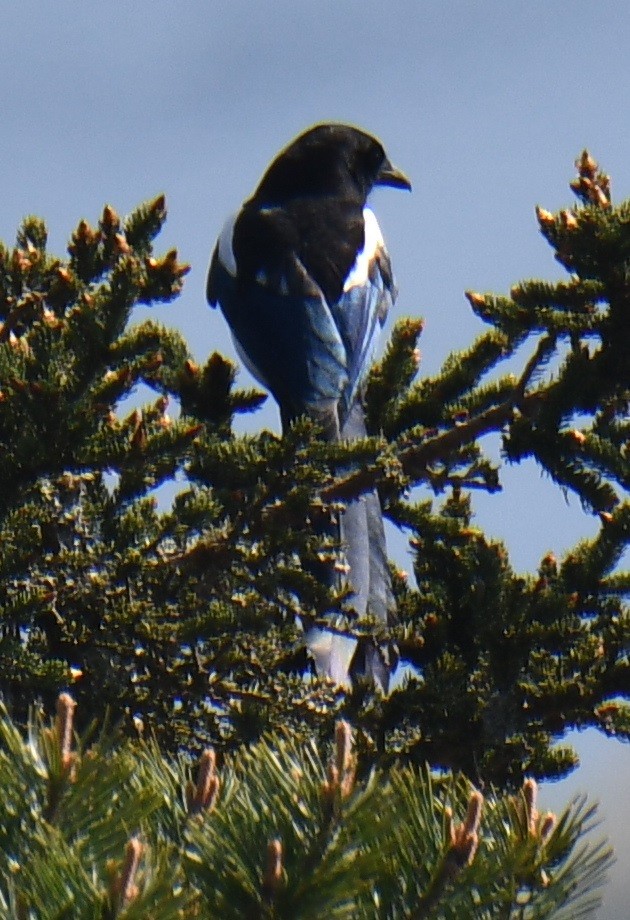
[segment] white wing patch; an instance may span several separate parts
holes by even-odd
[[[218,242],[218,256],[223,266],[232,277],[236,277],[237,272],[236,263],[233,251],[232,244],[235,223],[238,216],[238,212],[227,219],[220,234]]]
[[[363,212],[365,231],[365,240],[363,248],[358,253],[355,261],[344,283],[344,293],[352,288],[364,285],[368,280],[372,261],[378,249],[384,246],[383,237],[374,212],[366,207]]]

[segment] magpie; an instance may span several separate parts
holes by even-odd
[[[380,141],[366,132],[345,124],[318,124],[297,137],[271,163],[252,196],[224,226],[212,255],[207,282],[207,297],[211,306],[219,305],[230,328],[238,355],[257,380],[271,392],[279,406],[283,429],[302,414],[317,420],[329,441],[366,437],[363,395],[378,336],[397,293],[386,248],[375,214],[366,204],[370,191],[379,185],[411,190],[410,180],[390,162]],[[383,520],[378,495],[375,490],[349,503],[339,518],[338,536],[344,553],[353,606],[359,618],[368,616],[385,624],[394,622],[395,608],[388,567]],[[348,686],[351,674],[366,673],[387,691],[392,665],[385,650],[327,630],[310,629],[306,640],[318,673]]]

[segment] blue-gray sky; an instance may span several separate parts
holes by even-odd
[[[425,316],[422,373],[435,372],[449,351],[467,346],[481,329],[462,294],[465,289],[506,291],[518,279],[534,276],[556,278],[562,273],[537,231],[534,204],[554,209],[572,202],[568,187],[576,154],[586,145],[612,175],[615,199],[630,197],[630,67],[630,7],[615,0],[506,2],[499,0],[189,0],[183,3],[148,0],[103,3],[25,0],[3,5],[1,28],[0,237],[10,242],[23,215],[37,212],[49,222],[51,247],[61,253],[78,218],[96,221],[106,201],[122,212],[164,190],[170,210],[163,248],[175,246],[193,267],[182,298],[155,314],[183,331],[200,361],[214,348],[234,354],[221,317],[204,306],[204,283],[209,251],[226,215],[249,194],[270,158],[298,132],[317,120],[351,121],[380,136],[393,160],[413,178],[413,196],[382,189],[373,200],[392,255],[400,291],[397,313]],[[595,533],[596,523],[546,483],[532,465],[508,470],[504,495],[477,501],[479,523],[507,543],[516,568],[532,569],[549,548],[560,554],[579,537]],[[545,793],[556,805],[580,787],[602,802],[606,831],[617,844],[620,862],[601,918],[627,918],[630,759],[628,747],[590,733],[576,739],[584,765],[570,780]],[[249,423],[278,426],[272,405]],[[406,566],[405,541],[394,537],[391,552]]]

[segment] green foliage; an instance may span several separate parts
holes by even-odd
[[[341,715],[356,728],[362,776],[376,766],[432,765],[465,772],[472,781],[519,787],[524,776],[561,776],[577,762],[573,752],[554,743],[571,727],[593,725],[628,739],[630,575],[618,566],[630,539],[628,424],[630,373],[628,204],[612,207],[605,180],[587,156],[579,161],[578,207],[555,216],[539,210],[540,227],[571,276],[558,284],[522,281],[507,297],[469,293],[472,307],[490,328],[463,353],[450,356],[436,376],[417,380],[420,320],[401,320],[371,377],[367,397],[370,437],[350,445],[326,445],[312,422],[302,418],[282,439],[268,432],[239,437],[232,427],[237,414],[256,410],[265,396],[236,388],[235,364],[216,353],[198,367],[180,335],[152,321],[130,326],[134,306],[174,299],[186,271],[174,251],[157,257],[152,248],[167,213],[162,196],[122,220],[108,205],[95,228],[82,221],[72,235],[66,261],[47,254],[45,225],[37,218],[25,219],[13,249],[0,247],[0,439],[3,449],[0,509],[0,689],[14,716],[23,723],[35,697],[50,708],[59,690],[72,685],[84,725],[108,713],[131,736],[142,726],[167,749],[234,751],[272,731],[292,731],[302,745],[328,737]],[[374,641],[395,640],[411,675],[386,698],[359,682],[349,691],[310,675],[302,628],[319,623],[355,636],[373,634],[372,623],[357,622],[347,588],[327,589],[312,573],[336,562],[339,547],[320,535],[341,504],[377,485],[387,517],[408,533],[414,553],[415,588],[401,572],[393,572],[399,617],[389,632],[381,627]],[[506,458],[517,463],[530,456],[564,489],[573,490],[602,523],[597,537],[574,546],[563,560],[547,556],[532,576],[514,573],[505,548],[475,528],[470,492],[500,489],[500,471],[483,452],[483,437],[501,431]],[[162,484],[176,480],[179,491],[168,510],[158,510],[156,494]],[[140,383],[156,393],[146,405],[129,408]],[[515,363],[527,348],[520,376],[500,372],[505,358]],[[169,417],[169,401],[180,411]]]
[[[584,918],[598,901],[597,892],[611,858],[607,848],[590,840],[593,809],[574,801],[560,818],[536,812],[535,783],[528,780],[519,796],[481,795],[464,778],[440,777],[407,766],[373,774],[357,783],[349,726],[338,723],[335,746],[328,765],[312,741],[266,740],[228,759],[217,773],[213,753],[205,751],[195,782],[184,760],[164,759],[154,743],[114,742],[105,734],[92,744],[73,740],[74,701],[66,694],[59,699],[57,717],[51,728],[33,717],[25,738],[3,710],[0,717],[0,916],[22,920],[145,918],[234,918],[372,920],[436,918]]]

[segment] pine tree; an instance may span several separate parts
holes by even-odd
[[[559,817],[536,809],[536,783],[530,778],[516,796],[481,794],[463,778],[436,777],[408,766],[374,773],[364,782],[357,781],[351,726],[339,721],[328,765],[312,741],[267,739],[239,752],[218,770],[213,749],[203,751],[195,777],[185,759],[163,759],[154,744],[114,744],[106,734],[89,746],[74,743],[73,728],[76,704],[68,694],[60,695],[53,725],[32,718],[26,740],[4,711],[0,712],[0,916],[10,918],[110,920],[117,918],[202,918],[281,920],[393,920],[433,918],[587,918],[595,903],[611,855],[603,844],[576,845],[592,823],[593,811],[577,800]]]
[[[555,215],[538,208],[539,227],[569,276],[562,282],[527,281],[516,285],[508,296],[468,293],[472,309],[489,327],[466,352],[451,355],[435,377],[418,376],[419,319],[400,320],[369,382],[367,405],[371,437],[353,445],[325,444],[312,421],[298,420],[285,437],[235,434],[235,416],[257,409],[265,394],[238,388],[236,365],[217,353],[197,367],[181,334],[151,321],[129,325],[134,306],[175,299],[187,270],[174,251],[156,257],[152,246],[166,216],[163,197],[142,206],[122,221],[109,205],[94,228],[82,220],[71,237],[66,260],[47,253],[45,224],[30,216],[19,229],[15,248],[0,247],[0,438],[3,448],[0,507],[0,690],[13,717],[23,725],[35,700],[50,710],[60,689],[72,688],[82,727],[106,717],[132,736],[155,737],[164,751],[199,752],[211,745],[221,759],[271,735],[297,748],[326,743],[341,717],[354,727],[359,779],[366,780],[372,769],[402,771],[428,764],[460,772],[472,782],[516,790],[525,779],[564,776],[577,762],[571,748],[555,746],[569,728],[592,726],[624,738],[630,733],[627,599],[630,575],[617,567],[630,539],[628,403],[630,396],[630,203],[611,204],[609,181],[586,152],[579,158],[575,206]],[[514,464],[530,456],[562,489],[573,491],[602,524],[596,538],[578,543],[562,560],[547,554],[531,576],[514,573],[505,546],[474,527],[471,492],[500,488],[500,471],[483,453],[483,437],[501,431],[505,458]],[[353,617],[350,593],[325,587],[313,576],[314,562],[335,565],[337,549],[319,527],[348,500],[377,485],[385,512],[412,540],[416,588],[394,570],[399,620],[388,633]],[[360,681],[349,691],[310,676],[302,629],[313,623],[396,643],[413,676],[386,698]],[[156,490],[176,478],[179,490],[169,510],[158,510]],[[130,409],[128,398],[142,382],[156,393],[150,403]],[[503,361],[522,357],[521,376],[500,372]]]

